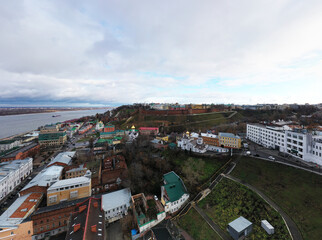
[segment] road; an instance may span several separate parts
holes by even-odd
[[[301,234],[299,230],[293,220],[276,204],[268,197],[256,188],[246,183],[244,183],[239,179],[230,175],[225,175],[223,176],[231,180],[239,183],[245,186],[250,189],[254,192],[256,193],[263,199],[273,208],[281,215],[288,229],[290,234],[294,240],[301,240],[303,239]]]
[[[262,159],[265,160],[283,164],[298,168],[304,170],[321,175],[322,175],[322,167],[319,166],[315,164],[306,162],[295,158],[290,156],[286,157],[283,157],[279,155],[279,151],[265,148],[255,143],[251,142],[250,144],[249,142],[249,148],[253,157],[257,157]],[[274,156],[275,160],[271,160],[267,158],[270,156]]]

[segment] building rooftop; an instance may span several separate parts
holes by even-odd
[[[60,180],[51,185],[47,190],[48,191],[58,188],[63,187],[65,187],[77,184],[89,183],[91,182],[91,178],[85,177],[83,176],[81,177],[72,178],[68,179]]]
[[[172,202],[176,201],[182,197],[182,195],[186,193],[186,190],[184,185],[181,179],[175,172],[171,171],[163,176],[164,180],[166,183],[164,186],[170,201],[171,202]]]
[[[58,154],[48,165],[49,166],[53,165],[57,163],[61,163],[63,164],[70,165],[72,163],[72,159],[74,156],[76,152],[77,151],[71,151],[69,152],[63,152]]]
[[[72,214],[70,223],[69,224],[69,228],[66,235],[66,240],[79,239],[77,240],[94,239],[101,240],[105,239],[105,230],[104,232],[105,224],[104,212],[101,208],[101,198],[94,198],[92,197],[87,199],[78,205],[75,212]]]
[[[5,228],[17,226],[19,224],[34,211],[36,207],[40,202],[43,195],[44,194],[38,193],[30,193],[16,199],[11,205],[0,217],[0,228]]]
[[[240,137],[235,135],[231,133],[229,133],[219,132],[219,136],[221,137],[225,137],[232,138],[240,139]]]
[[[1,157],[5,158],[9,158],[14,157],[19,153],[21,152],[23,153],[37,146],[39,144],[37,143],[33,143],[26,145],[22,147],[10,152],[7,154]]]
[[[26,164],[30,161],[32,161],[32,158],[27,158],[23,160],[12,160],[14,161],[0,163],[0,179],[4,178],[5,177],[12,171],[14,171],[20,168],[20,165],[25,164]]]
[[[60,176],[62,175],[63,167],[61,166],[51,166],[47,168],[46,168],[36,175],[22,190],[22,191],[34,186],[44,186],[51,185],[55,182],[59,180]]]
[[[241,232],[242,231],[251,225],[252,225],[252,223],[243,217],[241,215],[240,217],[229,223],[228,225],[234,229],[238,232]]]
[[[3,144],[10,144],[19,140],[14,139],[11,139],[9,140],[4,140],[0,141],[0,145]]]
[[[124,189],[102,195],[102,206],[105,211],[115,208],[121,205],[125,204],[129,205],[131,201],[131,192],[129,188],[126,188]]]

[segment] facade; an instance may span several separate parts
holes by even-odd
[[[31,143],[9,153],[5,155],[4,155],[0,158],[2,163],[3,162],[11,161],[13,160],[24,159],[28,157],[31,157],[38,152],[39,152],[40,146],[39,144],[35,143]]]
[[[21,141],[19,140],[3,140],[1,141],[0,142],[0,152],[3,151],[9,150],[20,145],[21,143]]]
[[[183,150],[185,150],[197,153],[205,153],[207,150],[208,146],[204,144],[202,136],[195,133],[193,133],[190,135],[188,131],[187,133],[183,135],[183,137],[179,140],[177,142],[178,147],[182,149]]]
[[[101,139],[108,138],[113,138],[119,136],[123,137],[125,135],[125,131],[123,130],[116,130],[114,131],[100,132],[100,137]]]
[[[131,192],[129,188],[124,189],[102,195],[102,207],[105,213],[105,220],[109,222],[110,223],[122,218],[125,215],[127,215],[128,208],[130,207],[131,201]]]
[[[241,215],[240,217],[236,219],[228,224],[227,230],[232,238],[235,240],[237,240],[243,238],[244,238],[250,234],[252,230],[252,223],[243,217]]]
[[[23,180],[29,175],[30,175],[33,169],[33,159],[31,158],[26,158],[28,159],[20,160],[15,160],[11,162],[7,162],[3,163],[0,164],[0,200],[2,199],[12,192],[21,182]]]
[[[38,140],[41,147],[55,147],[63,145],[67,140],[67,135],[66,131],[60,131],[57,125],[47,125],[42,129],[40,131]]]
[[[157,127],[140,127],[139,129],[139,133],[142,135],[157,135],[159,132],[159,128]]]
[[[88,124],[86,125],[85,125],[78,130],[79,135],[80,134],[83,134],[89,131],[93,126],[92,124]]]
[[[95,130],[98,131],[102,131],[104,129],[104,125],[102,121],[100,121],[96,123]]]
[[[225,133],[221,132],[218,134],[219,138],[219,145],[222,147],[229,148],[233,148],[237,149],[241,148],[241,139],[240,137],[235,135],[231,133]]]
[[[34,192],[40,192],[46,194],[47,190],[47,188],[53,184],[61,179],[63,168],[62,166],[52,166],[47,168],[46,168],[36,175],[23,189],[19,192],[20,196],[26,195],[26,194]]]
[[[173,171],[168,173],[163,176],[164,180],[164,184],[161,188],[161,202],[164,206],[165,210],[165,212],[173,213],[178,211],[181,207],[189,198],[189,194],[183,182],[179,176],[174,172]]]
[[[206,145],[219,147],[220,146],[219,141],[219,139],[217,135],[209,133],[201,133],[201,137],[203,138],[203,141]]]
[[[114,132],[115,130],[115,126],[111,124],[108,124],[104,126],[103,131],[104,132]]]
[[[298,158],[304,161],[313,162],[317,164],[322,165],[322,136],[313,136],[304,129],[290,131],[285,129],[284,127],[278,127],[266,126],[258,124],[247,124],[247,138],[252,141],[267,148],[274,149],[287,154],[293,157]]]
[[[90,171],[87,176],[83,177],[72,178],[68,179],[60,180],[56,182],[51,186],[47,189],[47,206],[57,204],[64,201],[68,201],[77,199],[91,196],[91,176]]]
[[[102,208],[102,203],[101,198],[94,198],[92,197],[87,199],[81,203],[77,204],[76,211],[71,214],[69,221],[67,232],[65,239],[68,240],[72,239],[83,240],[89,240],[93,239],[98,240],[105,240],[105,222],[104,211]]]
[[[65,167],[66,172],[65,170],[65,179],[76,178],[76,177],[80,177],[85,175],[88,169],[86,168],[84,164],[82,164],[77,167],[72,167],[74,168],[69,167],[67,168],[69,170],[66,170],[66,168]]]
[[[67,231],[67,225],[71,214],[76,211],[77,204],[81,203],[89,198],[84,198],[82,199],[78,199],[71,201],[66,201],[59,204],[38,208],[31,216],[31,220],[33,224],[33,233],[32,240],[38,240],[47,238],[61,233]]]
[[[13,239],[17,240],[24,239],[30,239],[33,233],[32,222],[25,219],[32,214],[36,209],[40,203],[43,197],[43,193],[30,193],[20,197],[15,200],[11,205],[0,217],[0,235],[1,239]]]
[[[64,167],[72,164],[72,158],[75,156],[76,152],[77,151],[72,151],[70,152],[63,152],[58,154],[47,166],[48,167],[55,165],[59,166],[63,166]]]

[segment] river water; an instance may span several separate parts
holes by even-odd
[[[25,114],[20,115],[16,115],[0,116],[0,139],[3,138],[18,134],[23,133],[30,131],[35,130],[39,127],[44,125],[73,119],[80,118],[84,116],[89,116],[94,115],[97,113],[104,113],[109,109],[96,109],[94,110],[67,111],[45,113]],[[56,117],[51,117],[54,115],[61,115]]]

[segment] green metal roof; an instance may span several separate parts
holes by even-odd
[[[180,177],[172,171],[168,173],[163,176],[166,183],[164,186],[168,196],[170,200],[170,202],[173,202],[179,200],[186,191],[182,181]]]
[[[39,134],[39,138],[40,142],[42,140],[55,140],[60,138],[61,137],[66,135],[66,132],[57,132],[55,133],[41,133]]]
[[[0,141],[0,144],[10,144],[18,140],[10,139],[12,140],[4,140]]]

